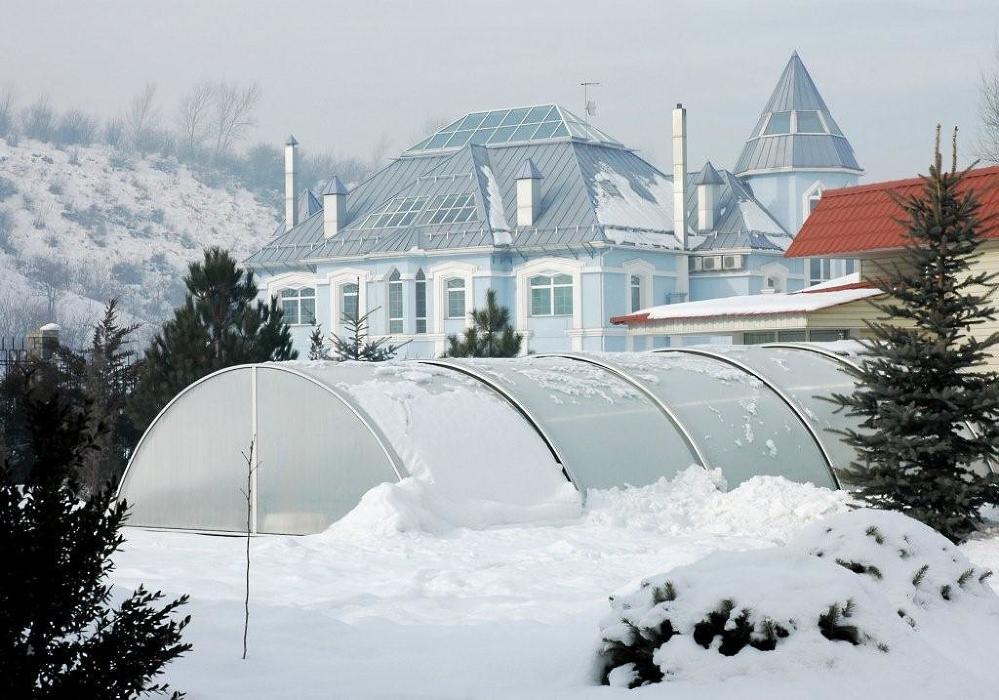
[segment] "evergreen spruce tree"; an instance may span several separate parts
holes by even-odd
[[[191,264],[185,280],[187,291],[184,303],[153,339],[145,354],[143,371],[130,403],[130,409],[137,426],[144,429],[161,409],[181,390],[198,379],[219,369],[237,364],[295,359],[290,332],[275,298],[268,305],[255,300],[258,292],[252,271],[242,270],[227,251],[213,247],[205,250],[203,260]]]
[[[938,128],[936,155],[920,194],[895,199],[904,212],[908,241],[902,261],[884,272],[880,285],[889,295],[889,300],[874,305],[886,316],[886,321],[869,323],[874,338],[864,344],[870,354],[852,374],[860,383],[852,395],[836,395],[833,400],[854,416],[862,417],[863,432],[848,430],[843,433],[847,442],[858,449],[861,461],[850,466],[849,479],[860,486],[863,498],[874,507],[899,510],[926,523],[957,543],[978,525],[982,505],[999,502],[999,489],[993,479],[976,474],[971,467],[977,460],[999,458],[999,375],[984,368],[987,350],[999,345],[999,333],[978,340],[968,333],[997,315],[990,301],[996,285],[996,275],[972,271],[971,264],[978,258],[982,227],[995,223],[979,220],[979,203],[963,182],[967,173],[956,170],[956,133],[954,163],[948,172],[941,165]]]
[[[317,323],[313,319],[312,330],[310,334],[310,341],[309,360],[324,360],[329,359],[329,354],[327,346],[327,342],[323,333],[322,325]]]
[[[90,495],[81,488],[77,477],[89,453],[99,448],[102,425],[95,430],[88,405],[73,406],[58,391],[42,399],[26,387],[26,416],[31,436],[33,461],[24,487],[16,486],[7,465],[0,466],[0,613],[0,698],[135,698],[148,693],[168,693],[168,687],[155,681],[165,665],[192,648],[180,639],[189,617],[177,619],[174,614],[187,600],[186,596],[162,604],[162,592],[149,592],[141,586],[116,607],[110,605],[111,587],[106,578],[113,568],[111,557],[124,542],[119,530],[126,515],[127,504],[115,501],[110,486]]]
[[[448,337],[449,346],[445,356],[454,357],[514,357],[520,353],[523,338],[522,334],[516,333],[509,322],[509,310],[497,303],[495,290],[489,289],[487,293],[486,308],[470,312],[473,325],[466,329],[461,337],[454,335]]]
[[[374,309],[362,315],[343,314],[342,321],[348,331],[343,337],[331,332],[332,352],[332,359],[339,361],[348,360],[378,362],[393,359],[402,345],[391,344],[391,337],[370,339],[368,316],[378,309]]]

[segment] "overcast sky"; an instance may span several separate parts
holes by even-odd
[[[583,80],[599,82],[595,124],[669,171],[670,108],[680,100],[688,107],[690,159],[694,165],[709,157],[717,166],[731,167],[791,52],[796,48],[871,180],[912,175],[928,164],[935,123],[962,128],[962,156],[973,156],[980,72],[992,61],[999,22],[998,0],[894,1],[756,1],[508,0],[451,0],[327,2],[189,0],[112,2],[0,0],[0,84],[14,84],[23,103],[45,93],[56,107],[81,106],[101,115],[116,114],[147,81],[156,83],[166,117],[190,85],[202,79],[257,80],[263,91],[253,138],[280,144],[290,132],[307,148],[365,157],[386,139],[393,155],[419,140],[430,120],[451,119],[473,110],[554,102],[581,113]]]

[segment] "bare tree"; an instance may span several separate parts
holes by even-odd
[[[125,123],[128,135],[132,143],[138,150],[143,151],[151,133],[157,126],[159,119],[159,113],[155,101],[157,87],[154,83],[147,83],[142,92],[135,96],[131,101],[125,117]]]
[[[255,440],[251,440],[248,452],[242,452],[247,468],[247,476],[246,489],[240,489],[246,501],[246,555],[245,578],[244,621],[242,659],[245,660],[247,655],[247,646],[249,611],[250,577],[250,547],[254,509],[254,476],[258,466],[254,452]]]
[[[48,321],[55,321],[58,302],[64,293],[70,277],[70,272],[65,264],[57,258],[42,256],[36,256],[29,261],[29,276],[34,286],[45,299],[47,307]]]
[[[15,125],[14,102],[14,91],[12,87],[8,86],[4,86],[0,91],[0,137],[6,136],[14,132]]]
[[[254,125],[253,112],[260,97],[260,88],[255,82],[241,88],[236,82],[228,83],[223,81],[215,84],[214,93],[211,132],[214,139],[214,154],[216,158],[229,152],[235,143],[243,137],[248,129]]]
[[[193,87],[180,103],[176,120],[181,147],[192,153],[196,152],[202,147],[209,134],[209,121],[212,117],[212,108],[214,104],[216,94],[215,87],[209,82],[201,82]]]
[[[990,66],[982,72],[981,76],[979,112],[980,116],[979,157],[988,162],[999,163],[999,45],[997,45]]]
[[[55,122],[55,114],[49,103],[47,96],[43,96],[26,108],[22,116],[22,128],[25,136],[42,141],[51,141],[54,134]]]

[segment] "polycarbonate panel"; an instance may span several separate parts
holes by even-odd
[[[810,482],[820,486],[835,487],[834,480],[818,446],[792,410],[762,382],[746,372],[716,360],[677,353],[603,353],[592,357],[616,367],[630,375],[671,408],[690,434],[710,466],[720,468],[730,488],[756,475],[776,475],[800,482]]]
[[[247,505],[240,489],[245,488],[247,466],[242,455],[249,447],[252,437],[251,394],[251,368],[239,368],[220,373],[201,381],[180,395],[147,430],[125,474],[119,494],[128,502],[131,512],[127,524],[132,525],[213,530],[245,530]]]
[[[496,508],[542,508],[553,500],[564,496],[569,486],[561,468],[537,431],[503,398],[478,381],[451,370],[415,362],[374,365],[367,363],[293,363],[299,370],[340,391],[374,422],[401,460],[402,467],[416,479],[432,484],[436,510],[445,513],[455,504],[473,504],[484,513]],[[461,517],[467,523],[469,516],[467,510]]]
[[[839,435],[830,431],[850,428],[860,430],[860,421],[843,411],[836,412],[837,405],[827,400],[833,393],[850,394],[856,385],[853,379],[841,369],[843,365],[835,359],[817,353],[787,348],[748,346],[712,346],[709,351],[725,355],[748,366],[793,401],[821,441],[837,473],[846,468],[856,459],[856,451],[844,442]]]
[[[264,533],[305,534],[322,531],[357,505],[364,493],[379,483],[398,481],[398,476],[388,455],[372,431],[347,405],[327,389],[302,376],[271,367],[262,366],[257,369],[258,453],[257,481],[257,530]]]
[[[451,359],[448,363],[475,372],[512,396],[535,420],[554,445],[565,467],[580,490],[652,483],[662,477],[671,477],[697,461],[684,439],[665,414],[646,396],[627,382],[604,369],[561,357],[529,357],[513,360],[491,359]]]
[[[855,341],[840,341],[833,343],[822,343],[817,346],[806,343],[780,346],[776,345],[761,347],[761,351],[768,352],[785,351],[821,361],[842,367],[846,363],[857,365],[862,361],[863,346]],[[831,428],[844,429],[848,427],[864,432],[859,417],[848,417],[845,411],[829,416],[827,423]],[[840,470],[857,456],[856,451],[844,443],[839,436],[835,436],[834,446],[841,454],[833,461]],[[823,410],[830,413],[835,410],[836,405],[818,398],[824,389],[820,387],[817,395],[812,397],[814,405],[809,405],[820,418]],[[841,388],[831,387],[823,394],[827,396],[833,393],[852,393],[856,386],[855,382],[847,373],[840,370],[839,372],[845,379],[846,384]],[[984,476],[994,472],[985,460],[978,460],[972,466],[973,472]],[[969,434],[970,428],[966,425],[959,431],[965,435]],[[846,463],[840,460],[847,458]]]

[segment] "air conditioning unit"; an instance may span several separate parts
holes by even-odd
[[[702,269],[706,271],[711,270],[718,270],[722,268],[722,260],[721,256],[712,256],[708,257],[703,257]]]
[[[689,271],[693,272],[702,271],[702,258],[697,256],[689,257]]]
[[[735,270],[742,269],[743,265],[743,255],[728,255],[723,257],[722,266],[724,270]]]

